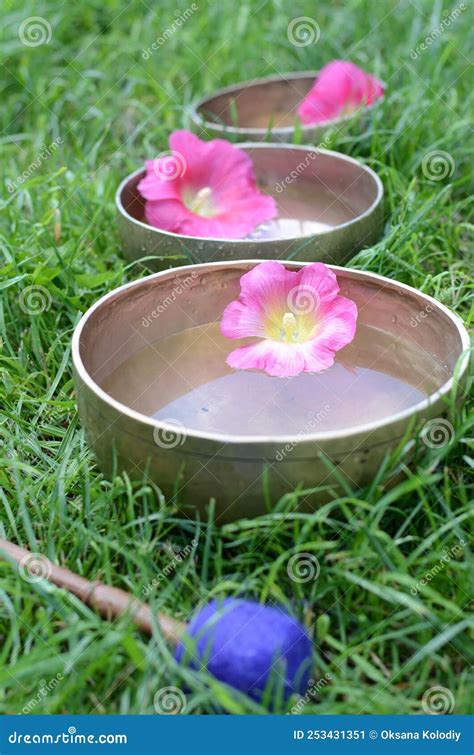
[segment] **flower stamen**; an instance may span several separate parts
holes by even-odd
[[[206,217],[211,217],[217,212],[212,202],[212,189],[208,185],[198,190],[194,196],[185,203],[189,210],[195,214]]]
[[[297,320],[294,314],[290,312],[286,312],[282,318],[281,329],[281,339],[285,342],[294,342],[298,340],[298,325]]]

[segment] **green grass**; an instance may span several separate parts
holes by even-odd
[[[166,147],[169,131],[188,124],[186,108],[193,98],[231,82],[284,71],[317,68],[334,57],[348,57],[388,82],[388,96],[364,130],[334,135],[333,148],[360,158],[379,172],[386,191],[386,222],[382,241],[354,257],[350,265],[401,280],[435,297],[469,321],[470,189],[472,185],[472,142],[469,138],[473,96],[467,56],[474,43],[472,15],[468,9],[414,60],[409,53],[437,28],[454,5],[438,2],[278,2],[204,2],[175,35],[145,61],[141,52],[171,25],[177,4],[88,0],[79,4],[5,1],[2,26],[4,61],[1,82],[2,175],[0,288],[1,380],[0,534],[82,574],[127,589],[136,595],[172,561],[173,548],[184,549],[195,538],[193,550],[148,598],[151,605],[187,619],[199,599],[230,594],[283,603],[305,623],[315,642],[313,680],[331,677],[303,707],[303,713],[421,713],[423,693],[438,684],[450,690],[456,713],[468,713],[474,697],[469,672],[474,621],[470,618],[469,535],[472,418],[465,403],[448,415],[456,430],[454,440],[438,449],[402,447],[371,486],[326,504],[312,514],[297,513],[297,492],[264,517],[226,525],[179,519],[175,508],[147,481],[132,483],[124,476],[107,482],[96,468],[77,418],[71,374],[70,339],[80,315],[104,292],[146,273],[143,265],[125,263],[115,228],[114,191],[122,176]],[[150,641],[124,619],[109,625],[67,593],[46,585],[25,583],[9,563],[0,562],[0,711],[47,713],[151,713],[156,690],[172,685],[186,690],[187,712],[266,712],[264,708],[204,675],[179,669],[157,632]],[[300,585],[288,578],[287,561],[296,549],[313,553],[322,565],[319,579]],[[288,43],[287,26],[292,17],[315,17],[322,32],[318,43],[299,48]],[[50,43],[28,48],[18,39],[19,24],[30,16],[42,16],[52,25]],[[429,180],[422,170],[422,159],[433,150],[447,151],[455,167],[443,180]],[[47,309],[32,316],[21,305],[29,285],[41,286]],[[22,184],[17,179],[58,136],[63,142]],[[387,492],[383,482],[415,453],[409,476]],[[417,593],[412,587],[435,568],[435,577]],[[454,548],[454,555],[446,564],[440,559]]]

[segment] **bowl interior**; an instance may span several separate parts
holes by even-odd
[[[381,188],[374,174],[358,162],[339,154],[317,150],[286,147],[254,146],[244,148],[253,160],[257,181],[262,191],[274,197],[278,206],[278,217],[253,233],[249,239],[291,238],[323,233],[355,220],[371,209],[380,196]],[[132,218],[145,223],[144,202],[136,187],[144,174],[143,170],[133,175],[122,187],[119,197],[123,210]]]
[[[241,87],[236,86],[230,91],[217,94],[206,99],[197,107],[197,111],[203,120],[211,123],[243,129],[261,129],[294,127],[297,114],[297,107],[307,94],[315,82],[315,74],[302,77],[279,78],[278,80],[251,83]]]
[[[109,395],[127,408],[156,419],[174,419],[187,426],[187,415],[180,416],[175,402],[213,382],[232,374],[256,376],[256,372],[236,373],[225,365],[225,355],[240,343],[219,337],[218,323],[227,304],[239,295],[241,277],[253,264],[236,263],[228,265],[213,264],[179,269],[145,279],[115,292],[102,300],[85,321],[79,344],[80,358],[89,377]],[[301,432],[301,417],[310,414],[318,418],[313,432],[347,429],[371,420],[373,410],[392,416],[437,391],[451,378],[463,345],[456,325],[445,311],[417,293],[394,282],[357,271],[336,268],[342,294],[355,301],[359,311],[357,334],[353,343],[338,352],[336,365],[322,374],[323,382],[315,391],[313,384],[293,381],[292,386],[299,386],[295,400],[294,423],[284,420],[282,412],[287,406],[282,399],[275,432],[260,421],[247,433],[232,429],[234,420],[229,419],[228,434],[267,434],[286,435]],[[261,396],[268,395],[268,384],[262,384],[259,372],[251,384],[234,387],[220,408],[221,413],[232,403],[233,413],[246,429],[250,427],[246,411]],[[188,426],[193,430],[221,431],[213,424],[216,418],[212,414],[219,402],[218,394],[210,392],[204,412],[212,412],[198,427],[193,419]],[[383,407],[372,407],[371,371],[375,370],[386,382]],[[336,388],[343,372],[350,391],[350,403],[340,408]],[[272,390],[284,391],[289,381],[269,377]],[[399,384],[408,388],[401,394]],[[165,413],[173,403],[172,413]]]

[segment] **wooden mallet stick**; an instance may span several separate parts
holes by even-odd
[[[151,635],[153,622],[150,608],[125,591],[104,584],[98,581],[92,582],[65,568],[57,566],[41,554],[40,561],[40,570],[45,579],[59,587],[63,588],[75,595],[83,602],[99,612],[101,616],[108,620],[116,619],[127,612],[135,624],[146,633]],[[169,642],[174,645],[178,644],[186,629],[185,624],[164,613],[158,613],[156,617],[164,637]],[[29,550],[0,538],[0,551],[4,552],[17,564],[28,569],[28,560],[35,557]]]
[[[176,647],[175,659],[197,668],[204,668],[215,677],[259,700],[270,677],[277,670],[284,685],[283,692],[286,698],[296,691],[304,695],[309,683],[312,655],[312,644],[303,626],[280,607],[271,607],[247,600],[232,597],[221,600],[213,600],[201,607],[188,625],[164,613],[158,613],[156,617],[165,639]],[[34,578],[37,576],[67,590],[100,613],[105,619],[110,620],[127,613],[138,627],[151,635],[153,631],[153,616],[150,608],[123,590],[108,586],[98,581],[91,582],[67,569],[55,565],[47,558],[0,538],[0,559],[3,553],[19,567],[19,572]]]

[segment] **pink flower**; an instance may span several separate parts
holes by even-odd
[[[253,231],[256,226],[276,216],[277,208],[273,198],[260,192],[257,187],[251,158],[244,152],[225,140],[218,139],[207,142],[201,140],[189,131],[174,131],[169,140],[170,151],[162,154],[154,160],[146,162],[147,175],[138,183],[138,190],[146,200],[145,215],[147,222],[151,225],[171,232],[200,237],[241,238]]]
[[[311,90],[300,104],[297,111],[303,124],[312,124],[327,121],[350,113],[364,107],[370,106],[378,99],[383,96],[383,86],[381,82],[349,61],[336,60],[331,62],[322,68]]]
[[[221,331],[224,336],[234,339],[253,337],[261,339],[249,345],[242,346],[231,352],[226,360],[229,366],[239,369],[263,369],[271,376],[290,377],[305,372],[317,372],[332,366],[336,352],[351,342],[355,334],[357,314],[357,308],[355,302],[338,295],[339,289],[335,273],[322,263],[313,263],[296,272],[288,270],[279,262],[270,261],[259,264],[242,276],[240,297],[225,308],[221,323]]]

